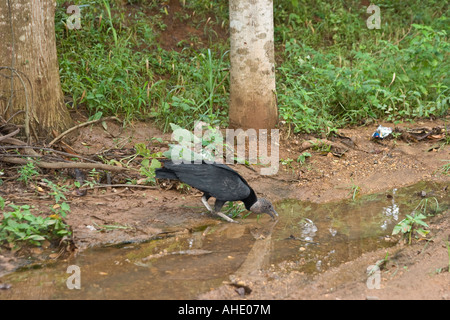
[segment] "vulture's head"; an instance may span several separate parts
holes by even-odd
[[[273,218],[274,220],[276,215],[278,218],[278,214],[275,210],[271,202],[268,200],[264,198],[260,198],[250,207],[250,211],[257,214],[267,213],[268,214]]]

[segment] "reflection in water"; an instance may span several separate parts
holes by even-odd
[[[395,225],[415,208],[422,199],[417,195],[420,190],[436,190],[431,192],[438,198],[440,208],[448,207],[450,199],[442,186],[422,183],[417,185],[400,189],[394,189],[390,192],[365,196],[355,201],[344,201],[320,204],[300,202],[293,200],[287,200],[277,204],[277,210],[283,218],[274,233],[274,248],[271,258],[271,263],[276,264],[282,261],[291,261],[292,269],[310,273],[322,272],[329,268],[354,259],[358,257],[363,253],[381,248],[387,248],[395,244],[391,241],[390,236]]]
[[[392,222],[398,223],[399,219],[400,208],[399,207],[395,202],[396,193],[397,189],[393,189],[392,194],[392,203],[391,205],[384,208],[383,209],[383,215],[384,215],[386,219],[381,226],[382,231],[383,230],[387,230],[388,226],[392,224]]]
[[[269,217],[244,219],[240,224],[221,223],[209,226],[193,232],[143,243],[86,250],[71,260],[57,262],[42,267],[19,271],[0,278],[0,283],[12,284],[12,289],[0,290],[0,299],[192,299],[202,293],[219,286],[241,267],[251,251],[255,250],[255,239],[272,239],[270,258],[270,264],[277,266],[281,262],[288,261],[293,269],[312,274],[324,271],[343,262],[355,259],[364,252],[392,246],[392,242],[386,240],[386,235],[390,235],[394,226],[417,205],[421,198],[417,196],[417,190],[443,190],[439,185],[420,185],[363,197],[356,201],[344,201],[322,204],[286,200],[275,204],[280,217],[272,233],[268,232],[271,221]],[[81,290],[69,290],[65,284],[69,275],[66,271],[69,265],[78,265],[81,271]],[[448,195],[435,191],[440,207],[444,208],[449,205]]]
[[[311,220],[307,218],[305,218],[304,221],[302,228],[301,234],[301,238],[309,242],[314,242],[313,239],[318,229],[314,224],[315,223]]]

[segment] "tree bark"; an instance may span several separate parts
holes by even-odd
[[[72,124],[71,117],[64,103],[59,74],[59,67],[57,58],[54,19],[56,2],[52,0],[1,0],[0,5],[0,68],[0,115],[6,120],[14,115],[13,122],[17,124],[24,124],[26,132],[29,127],[28,138],[30,134],[49,140],[55,133],[59,133],[69,128]],[[11,75],[15,76],[11,83]]]
[[[276,100],[275,75],[274,42],[273,13],[273,0],[229,0],[230,16],[230,37],[231,43],[230,58],[231,62],[230,81],[230,98],[229,119],[231,128],[273,129],[276,125],[278,120],[278,112]]]

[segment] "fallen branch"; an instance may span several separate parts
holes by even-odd
[[[33,147],[29,146],[24,142],[20,140],[13,138],[9,137],[5,139],[3,139],[3,143],[9,144],[17,146],[18,149],[28,149],[28,151],[31,155],[36,156],[40,156],[38,153],[33,150]],[[0,146],[1,149],[4,146]],[[6,137],[5,135],[4,137]]]
[[[130,170],[124,167],[113,166],[104,164],[96,163],[85,163],[63,162],[52,162],[38,161],[33,163],[38,167],[46,169],[61,169],[70,168],[89,169],[89,170],[96,169],[117,172],[125,171]],[[25,165],[29,162],[29,160],[18,158],[11,158],[0,155],[0,161],[9,163]]]
[[[110,116],[112,117],[106,117],[96,120],[88,121],[77,125],[69,129],[62,133],[54,139],[49,143],[48,147],[50,147],[59,140],[66,135],[82,127],[86,126],[100,122],[111,120],[115,120],[121,122],[119,121],[121,120],[114,116]]]
[[[120,187],[129,188],[136,188],[151,189],[156,190],[160,188],[157,186],[136,185],[124,184],[103,184],[101,185],[97,185],[90,187],[82,188],[84,187],[77,189],[80,191],[90,190],[102,188],[122,188]]]
[[[6,140],[7,139],[19,133],[20,131],[20,129],[16,129],[16,130],[8,134],[3,136],[4,135],[0,135],[0,141]]]
[[[95,161],[85,157],[75,154],[65,152],[49,148],[41,147],[37,147],[27,146],[27,149],[46,151],[74,158],[79,158],[79,159],[94,163],[99,163]],[[0,146],[0,149],[19,149],[22,147],[18,146]],[[34,154],[31,156],[38,157],[39,157],[39,155]],[[28,157],[28,155],[23,155],[23,158],[24,157]],[[14,156],[22,156],[22,155],[18,154]]]

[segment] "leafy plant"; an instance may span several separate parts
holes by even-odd
[[[395,226],[392,233],[394,235],[401,233],[408,238],[408,243],[411,244],[412,234],[415,232],[424,238],[430,231],[423,228],[429,228],[428,224],[424,221],[427,217],[427,211],[432,210],[431,212],[440,212],[439,204],[436,198],[430,198],[434,200],[434,211],[431,204],[430,206],[428,203],[430,199],[422,199],[417,206],[410,215],[406,215],[406,217]]]
[[[30,244],[40,246],[42,241],[46,239],[51,240],[49,241],[71,234],[71,232],[66,224],[58,217],[52,216],[48,217],[36,216],[31,212],[32,207],[25,205],[20,206],[13,204],[7,205],[13,210],[8,212],[4,211],[3,210],[3,219],[0,225],[0,242],[5,242],[17,244],[17,242],[29,243]],[[4,210],[4,201],[0,196],[0,207]]]
[[[143,159],[141,163],[140,174],[146,177],[146,182],[148,183],[149,182],[154,183],[155,181],[155,169],[159,168],[161,167],[161,163],[156,159],[151,159],[150,163],[150,159],[146,158],[144,159]]]
[[[331,145],[328,144],[324,142],[319,139],[318,141],[314,141],[312,142],[313,146],[313,150],[321,152],[326,154],[330,152],[331,150]]]
[[[68,191],[67,187],[63,186],[59,186],[47,179],[43,179],[42,181],[46,183],[49,188],[53,190],[48,194],[54,197],[56,203],[59,203],[61,199],[66,200],[68,200],[67,199],[64,193]]]
[[[103,232],[110,230],[115,230],[119,229],[124,230],[132,230],[133,228],[133,227],[126,225],[115,224],[113,225],[98,225],[98,224],[94,222],[94,225],[98,231]]]
[[[146,146],[142,143],[135,144],[136,155],[142,156],[143,160],[141,162],[141,166],[139,171],[141,175],[145,177],[145,183],[155,183],[155,169],[160,168],[162,163],[155,158],[161,156],[161,153],[151,153]]]
[[[183,193],[187,193],[191,188],[191,186],[185,183],[184,183],[181,182],[177,184],[176,188],[179,192]]]
[[[242,203],[228,201],[223,208],[223,212],[228,216],[229,216],[233,219],[239,216],[243,213],[247,211]],[[251,213],[249,212],[242,217],[243,218],[245,218]]]
[[[415,231],[424,238],[428,234],[429,230],[425,230],[420,226],[428,228],[428,224],[423,221],[427,217],[421,213],[417,214],[413,214],[411,215],[406,215],[406,218],[399,222],[394,228],[392,234],[395,235],[401,232],[403,235],[408,237],[408,243],[411,244],[411,238],[413,231]]]
[[[298,163],[303,164],[306,162],[306,159],[312,156],[309,152],[303,152],[302,154],[298,156],[297,161]]]
[[[291,164],[294,160],[290,158],[285,158],[287,159],[280,159],[280,163],[283,165],[289,166],[290,168]]]
[[[19,175],[18,181],[22,181],[26,184],[28,184],[28,181],[33,179],[39,175],[39,172],[38,172],[34,163],[35,162],[30,161],[25,165],[24,165],[19,169],[18,170]]]

